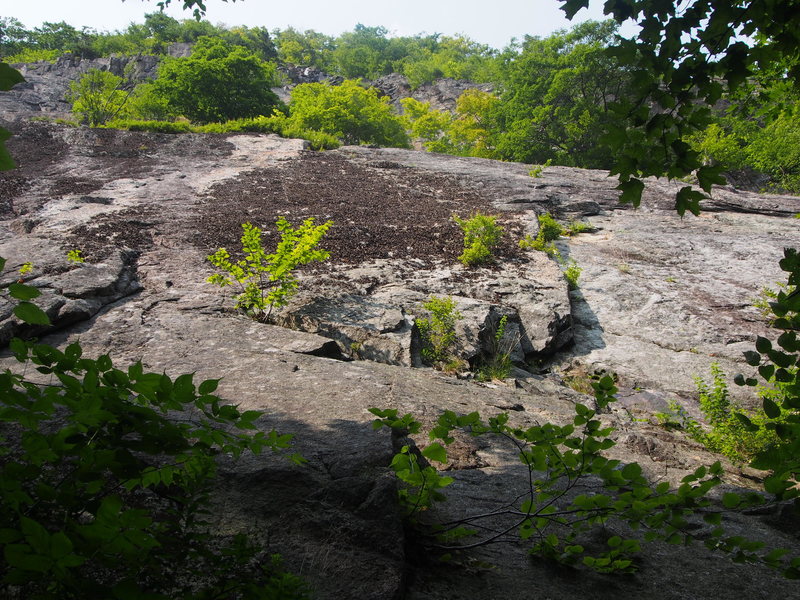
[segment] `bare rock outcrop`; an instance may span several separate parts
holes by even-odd
[[[155,78],[159,59],[155,56],[146,55],[130,56],[115,56],[93,59],[85,59],[68,53],[57,58],[55,62],[39,62],[13,65],[22,73],[26,81],[17,85],[10,91],[0,95],[0,113],[6,121],[44,115],[55,118],[71,118],[71,104],[67,99],[70,83],[78,80],[91,69],[107,71],[136,83]]]
[[[478,89],[485,92],[493,92],[493,84],[478,84],[465,80],[458,80],[450,78],[440,78],[430,83],[425,83],[413,90],[406,77],[398,73],[393,73],[377,79],[370,83],[383,95],[388,96],[395,107],[400,110],[400,99],[411,97],[421,102],[430,103],[432,110],[454,112],[457,100],[467,89]]]
[[[439,264],[430,269],[389,259],[347,268],[334,268],[332,273],[318,276],[308,292],[301,293],[279,314],[291,327],[333,337],[354,357],[405,366],[421,366],[419,334],[414,326],[415,319],[425,313],[422,306],[431,296],[452,297],[462,318],[456,322],[457,346],[454,355],[475,368],[491,354],[491,338],[501,317],[506,316],[516,337],[511,352],[521,367],[526,367],[525,358],[549,356],[572,341],[570,306],[562,274],[554,262],[541,255],[534,255],[528,261],[499,265],[495,269],[469,270],[458,264]]]
[[[169,136],[37,126],[24,127],[10,145],[21,169],[1,174],[0,253],[15,253],[10,268],[29,260],[36,266],[30,282],[68,302],[85,302],[82,317],[43,339],[58,345],[79,338],[87,357],[109,353],[120,367],[140,359],[148,368],[174,375],[195,371],[197,379],[222,377],[219,394],[245,408],[266,411],[258,426],[296,434],[296,449],[310,461],[302,468],[262,455],[222,465],[223,484],[216,494],[222,531],[261,531],[290,568],[310,580],[316,597],[327,600],[571,597],[671,600],[794,597],[796,585],[761,567],[737,565],[700,547],[645,545],[640,574],[614,579],[581,571],[562,572],[544,561],[531,560],[521,542],[487,546],[459,557],[456,565],[430,564],[405,534],[389,465],[399,440],[371,428],[370,406],[413,412],[429,428],[444,409],[493,416],[504,411],[520,429],[544,422],[571,423],[575,403],[592,400],[565,386],[555,370],[616,370],[623,391],[615,409],[601,418],[617,430],[611,457],[640,463],[649,478],[673,482],[715,458],[691,440],[645,421],[670,396],[692,403],[692,377],[717,360],[729,371],[745,368],[738,355],[766,328],[749,299],[780,276],[776,263],[784,246],[798,246],[798,199],[717,190],[703,217],[679,219],[672,214],[670,185],[652,181],[641,210],[617,206],[614,182],[598,171],[548,167],[541,178],[531,178],[523,165],[388,149],[348,148],[321,154],[305,152],[302,142],[269,136]],[[283,315],[307,332],[258,323],[233,310],[230,296],[203,281],[212,272],[204,256],[222,245],[234,249],[244,220],[268,230],[280,214],[295,223],[307,217],[335,220],[329,239],[332,262],[302,272],[301,291]],[[414,321],[417,304],[432,294],[452,295],[465,316],[460,334],[462,357],[477,356],[482,328],[506,313],[519,329],[518,369],[508,381],[481,384],[402,364],[414,364]],[[475,441],[458,441],[448,468],[455,481],[436,517],[449,521],[513,502],[525,482],[516,451],[499,441]],[[515,245],[520,236],[536,232],[536,215],[543,212],[590,220],[597,230],[559,243],[560,250],[584,268],[579,291],[569,292],[556,264],[542,255],[526,255]],[[479,211],[498,215],[507,232],[496,266],[469,273],[457,263],[462,238],[449,216]],[[800,551],[796,531],[777,513],[765,515],[730,514],[730,531]],[[83,249],[89,264],[75,267],[63,261],[65,249]],[[725,484],[752,488],[753,481],[731,467]],[[393,365],[374,361],[382,353],[395,356]],[[3,368],[17,364],[4,354]]]
[[[70,264],[66,259],[67,249],[46,239],[33,237],[13,237],[5,242],[0,242],[0,256],[7,258],[6,269],[0,278],[0,287],[4,288],[18,279],[37,289],[42,294],[35,302],[48,316],[54,327],[60,328],[91,318],[105,306],[139,291],[141,287],[136,277],[136,254],[129,250],[119,250],[100,263]],[[32,336],[48,331],[49,327],[26,325],[13,316],[10,302],[0,307],[0,344],[6,345],[13,336]],[[23,275],[20,271],[26,263],[31,263],[31,269]]]

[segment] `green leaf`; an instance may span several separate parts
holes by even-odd
[[[55,559],[60,559],[71,553],[73,549],[72,541],[62,532],[57,532],[51,536],[50,542],[51,546],[51,556]]]
[[[794,331],[787,331],[780,335],[777,341],[780,346],[787,352],[793,353],[798,350],[797,338]]]
[[[8,91],[17,84],[26,81],[19,71],[13,68],[8,64],[4,62],[0,62],[0,91]]]
[[[250,410],[243,412],[240,416],[241,421],[251,422],[258,419],[264,414],[263,411],[255,410]]]
[[[789,552],[789,550],[785,549],[779,549],[781,548],[773,550],[764,556],[764,560],[768,562],[776,561]]]
[[[765,380],[767,381],[771,380],[775,373],[775,366],[770,364],[771,365],[763,365],[758,368],[759,375]]]
[[[608,375],[604,375],[598,382],[600,388],[605,391],[609,391],[614,388],[614,379]]]
[[[41,296],[41,291],[33,286],[17,283],[11,283],[8,288],[10,296],[18,300],[27,301]]]
[[[175,379],[173,386],[173,393],[176,400],[184,404],[192,401],[195,397],[195,387],[193,381],[193,373],[187,373],[179,376]]]
[[[640,477],[642,472],[641,466],[637,463],[630,463],[625,466],[622,470],[622,474],[625,479],[631,481],[636,479]]]
[[[711,189],[714,184],[723,185],[726,183],[726,179],[720,173],[726,168],[722,165],[718,165],[716,166],[704,166],[697,170],[696,174],[700,186],[705,192],[710,193]]]
[[[587,8],[589,4],[589,0],[564,0],[561,8],[564,12],[567,19],[571,21],[577,12],[584,8]]]
[[[741,498],[738,494],[734,493],[724,493],[722,501],[725,508],[729,509],[733,509],[737,507],[741,504]]]
[[[20,302],[13,310],[13,314],[26,323],[33,325],[50,325],[51,323],[49,317],[37,306],[29,302]]]
[[[691,186],[684,186],[676,195],[676,210],[680,216],[684,216],[685,212],[688,210],[697,217],[700,213],[700,201],[707,198],[707,196],[701,192],[693,190]]]
[[[78,342],[73,342],[67,346],[64,352],[66,358],[70,360],[76,360],[80,358],[82,354],[82,348]]]
[[[764,411],[768,418],[773,419],[778,419],[781,415],[781,411],[777,404],[772,400],[768,398],[763,398],[763,407]]]
[[[210,380],[205,380],[199,385],[198,390],[199,394],[204,395],[211,394],[217,390],[220,379],[208,379]],[[369,410],[378,416],[383,416],[383,415],[373,412],[373,408]]]
[[[778,366],[785,369],[791,367],[795,363],[796,359],[793,355],[782,352],[775,350],[771,350],[768,354],[769,359]]]
[[[761,356],[758,352],[750,351],[745,351],[743,354],[746,361],[748,365],[753,366],[758,366],[761,361]]]
[[[31,551],[32,549],[28,544],[9,544],[4,549],[4,556],[9,565],[25,571],[29,571],[45,573],[51,569],[52,565],[52,561],[49,557],[35,554]]]
[[[426,458],[441,463],[447,463],[447,454],[445,448],[437,442],[434,442],[422,450],[422,455]]]
[[[113,366],[111,358],[106,354],[105,354],[98,357],[96,361],[97,369],[104,372],[110,370]]]
[[[760,353],[766,353],[772,350],[772,345],[770,340],[766,338],[759,336],[756,341],[756,350]]]
[[[622,203],[629,203],[636,207],[640,206],[643,191],[644,189],[644,184],[640,179],[632,178],[627,181],[622,182],[615,188],[622,191],[619,200]]]
[[[746,415],[739,411],[733,413],[734,417],[738,420],[747,431],[751,432],[755,432],[759,430],[759,427],[751,422],[751,421]]]

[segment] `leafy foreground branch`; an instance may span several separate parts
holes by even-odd
[[[69,599],[102,598],[127,599],[300,599],[308,597],[301,579],[282,571],[278,554],[271,556],[245,535],[219,536],[207,520],[219,454],[237,457],[246,452],[287,451],[292,436],[252,431],[261,411],[241,411],[214,395],[219,380],[206,380],[196,386],[190,373],[173,379],[164,374],[145,372],[140,362],[120,371],[106,354],[96,359],[83,358],[80,344],[72,343],[63,350],[14,338],[9,348],[24,367],[21,374],[7,370],[0,374],[0,546],[4,559],[0,564],[0,595],[4,598]],[[15,313],[22,321],[37,323],[48,318],[30,301],[41,293],[33,287],[15,283],[9,294],[18,304]]]
[[[528,543],[530,553],[570,565],[581,563],[598,572],[631,572],[636,570],[635,556],[640,550],[641,541],[661,540],[678,546],[700,540],[708,549],[725,551],[737,562],[761,563],[780,570],[786,578],[800,578],[800,558],[786,558],[787,550],[764,551],[763,544],[726,533],[722,520],[726,511],[744,509],[767,502],[762,494],[723,493],[721,506],[708,496],[721,482],[723,470],[719,462],[698,468],[683,479],[675,491],[665,482],[653,486],[644,478],[640,464],[607,459],[601,454],[615,445],[609,427],[604,427],[596,416],[614,401],[617,390],[610,375],[594,381],[595,409],[577,403],[572,424],[561,426],[548,423],[524,429],[510,425],[507,413],[483,421],[477,412],[461,416],[447,410],[430,433],[431,443],[419,453],[405,445],[395,457],[391,466],[404,485],[399,497],[412,524],[417,526],[422,544],[448,558],[452,553],[496,542],[520,541]],[[448,522],[422,525],[422,512],[446,498],[442,492],[454,479],[442,475],[426,461],[447,463],[446,446],[454,441],[452,434],[458,428],[474,436],[497,435],[514,448],[527,472],[526,493],[491,510]],[[369,409],[376,417],[374,428],[389,427],[404,435],[419,433],[421,424],[408,414],[398,418],[398,410]],[[593,528],[616,526],[620,529],[641,531],[634,537],[611,536],[602,547],[588,535]],[[708,534],[695,527],[699,518],[714,528]]]

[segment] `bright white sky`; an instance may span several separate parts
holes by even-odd
[[[333,36],[351,30],[358,23],[370,26],[385,26],[394,35],[414,35],[419,33],[464,34],[476,41],[498,48],[505,47],[514,36],[520,39],[525,35],[545,36],[556,30],[571,27],[571,23],[564,18],[558,0],[239,0],[233,3],[216,0],[207,0],[207,19],[216,24],[258,26],[284,29],[291,25],[300,30],[313,29]],[[102,31],[111,31],[125,28],[131,22],[142,22],[145,13],[157,10],[156,0],[54,0],[1,0],[0,16],[17,18],[28,28],[39,26],[43,21],[56,22],[64,21],[78,28],[86,26]],[[602,19],[603,0],[591,0],[590,9],[577,13],[574,23],[591,19]],[[182,10],[183,0],[174,0],[166,12],[177,19],[192,18],[191,12]]]

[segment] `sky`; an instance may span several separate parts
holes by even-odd
[[[564,19],[558,0],[241,0],[226,3],[221,0],[206,0],[207,19],[216,24],[258,26],[284,29],[291,25],[300,30],[311,29],[334,36],[352,29],[358,22],[368,26],[385,26],[392,35],[404,36],[421,33],[464,34],[476,41],[498,48],[506,46],[514,36],[520,40],[524,35],[543,36],[588,19],[602,19],[603,0],[592,0],[589,9],[580,11],[572,23]],[[124,29],[130,22],[142,22],[145,13],[157,10],[156,0],[2,0],[1,17],[15,17],[28,28],[40,26],[43,21],[56,22],[64,21],[78,28],[86,26],[102,31]],[[191,11],[182,11],[183,0],[174,0],[166,12],[177,19],[191,18]]]

